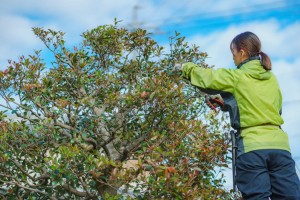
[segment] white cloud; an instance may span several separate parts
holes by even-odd
[[[297,100],[300,100],[300,95],[298,91],[299,91],[300,79],[300,57],[295,57],[295,59],[291,61],[284,60],[283,56],[282,59],[274,61],[273,64],[273,71],[277,76],[277,78],[281,87],[282,92],[283,96],[283,101],[285,102],[289,102]]]
[[[54,22],[61,28],[73,31],[78,31],[82,32],[82,29],[94,27],[95,26],[101,24],[111,23],[115,17],[127,20],[131,20],[132,13],[132,9],[136,2],[136,0],[123,1],[121,0],[115,0],[114,2],[94,0],[87,0],[83,1],[79,0],[69,0],[61,1],[57,0],[47,1],[34,1],[36,0],[20,1],[12,0],[5,4],[3,9],[8,10],[12,13],[18,14],[23,16],[28,17],[32,20],[42,24],[42,25],[50,23],[51,24]]]
[[[0,69],[4,69],[8,65],[7,62],[8,59],[17,59],[17,56],[24,54],[24,52],[31,50],[38,47],[38,41],[31,30],[32,24],[29,20],[16,16],[12,16],[8,15],[4,16],[2,15],[0,18],[0,30],[1,28],[0,37]]]
[[[19,55],[32,53],[33,49],[42,49],[43,45],[41,41],[35,37],[32,31],[31,32],[32,27],[37,27],[51,28],[57,30],[61,30],[66,33],[66,39],[70,45],[77,44],[80,40],[80,34],[88,29],[104,24],[112,24],[115,17],[119,20],[125,20],[124,24],[129,24],[132,19],[132,9],[136,2],[136,0],[125,1],[119,0],[115,0],[114,3],[108,1],[88,0],[84,1],[76,0],[71,0],[61,1],[57,0],[49,1],[40,1],[30,0],[26,1],[12,0],[1,4],[0,11],[1,15],[0,16],[0,69],[4,69],[7,65],[7,60],[10,59],[16,60]]]
[[[217,0],[203,1],[193,0],[186,2],[177,0],[173,1],[169,0],[159,1],[161,0],[146,1],[130,0],[126,1],[118,0],[111,1],[91,0],[69,0],[61,1],[57,0],[47,1],[41,1],[29,0],[25,1],[17,0],[11,0],[2,4],[0,10],[2,14],[1,19],[6,22],[0,25],[2,32],[0,39],[0,49],[1,53],[0,62],[2,65],[4,59],[10,58],[12,54],[25,50],[25,46],[29,49],[33,49],[38,42],[33,35],[30,30],[34,26],[41,26],[61,30],[67,33],[66,39],[76,44],[80,39],[80,34],[86,30],[104,24],[112,23],[115,17],[119,20],[123,20],[122,25],[128,25],[133,22],[133,6],[140,5],[137,11],[138,19],[142,26],[155,28],[164,23],[179,18],[184,21],[189,16],[201,15],[201,13],[213,13],[217,11],[231,10],[237,8],[253,9],[253,6],[261,2],[257,0],[249,2],[245,0],[239,1],[225,1]],[[296,42],[292,43],[289,50],[286,46],[281,46],[279,40],[287,40],[296,36],[299,31],[299,23],[289,29],[285,29],[285,33],[280,33],[278,23],[270,21],[265,28],[265,23],[256,23],[244,25],[244,29],[251,29],[258,33],[263,40],[270,41],[267,51],[271,51],[275,55],[295,56],[295,52],[299,52],[299,47]],[[218,66],[221,64],[228,66],[233,63],[224,60],[214,59],[214,51],[217,55],[224,54],[230,56],[227,45],[231,38],[239,32],[241,27],[234,26],[227,30],[226,35],[214,33],[204,37],[200,42],[200,46],[205,46],[211,57],[208,61]],[[222,48],[214,49],[210,45],[215,42],[216,35],[227,40],[218,40],[218,47],[227,47],[225,52]],[[18,38],[17,43],[10,42],[13,38]],[[17,17],[19,23],[14,23]],[[285,48],[280,52],[275,50]],[[10,38],[5,42],[5,38]],[[3,53],[3,49],[8,49]],[[20,51],[15,52],[16,48]],[[271,27],[270,31],[267,27]]]
[[[300,114],[300,95],[299,91],[300,79],[300,58],[296,56],[296,59],[289,62],[283,59],[273,62],[273,71],[276,75],[280,85],[283,97],[283,106],[282,115],[285,121],[284,125],[281,127],[289,134],[290,143],[293,156],[298,158],[296,161],[300,167],[300,152],[299,148],[300,134],[299,122]]]

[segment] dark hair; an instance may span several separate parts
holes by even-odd
[[[258,37],[254,33],[250,32],[245,32],[238,35],[234,38],[233,39],[230,45],[230,47],[231,49],[233,44],[237,50],[241,50],[242,49],[246,52],[248,53],[249,57],[258,56],[260,55],[261,59],[261,62],[265,70],[271,70],[272,68],[271,61],[268,55],[265,53],[261,51],[261,43]]]

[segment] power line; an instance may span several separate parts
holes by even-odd
[[[282,103],[286,105],[287,104],[299,103],[300,101],[300,99],[294,99],[296,100],[285,101]]]
[[[255,18],[257,19],[260,16],[266,16],[270,13],[266,11],[281,12],[279,13],[287,12],[286,9],[291,8],[290,12],[300,12],[300,1],[287,1],[280,0],[278,1],[270,2],[266,2],[249,6],[230,9],[226,9],[217,11],[210,12],[206,12],[199,14],[179,16],[180,17],[171,17],[161,20],[148,21],[147,23],[154,23],[156,22],[160,24],[157,27],[170,26],[175,26],[177,30],[179,28],[183,29],[190,28],[199,27],[203,28],[227,23],[252,20]],[[186,21],[192,21],[195,23],[192,25],[186,25]],[[222,21],[212,21],[215,20],[221,20]],[[161,23],[158,22],[164,21]]]
[[[227,17],[244,14],[255,13],[253,14],[264,11],[276,10],[274,9],[279,10],[292,7],[298,9],[299,11],[299,7],[296,6],[300,4],[300,2],[290,1],[287,2],[283,0],[278,0],[280,1],[275,1],[271,2],[256,4],[249,6],[235,8],[229,9],[218,10],[210,12],[206,12],[199,14],[188,15],[180,16],[175,18],[177,22],[174,23],[176,24],[184,22],[182,21],[186,21],[189,19],[193,19],[195,18],[208,20],[206,19],[213,19],[218,18]],[[160,25],[162,26],[166,24],[170,24],[174,21],[174,17],[170,17],[163,20],[165,22],[164,23]],[[229,15],[227,14],[230,13]]]
[[[132,22],[127,25],[131,30],[137,30],[139,28],[148,29],[146,30],[153,29],[154,29],[154,32],[150,32],[153,34],[163,34],[165,33],[160,30],[159,30],[158,26],[144,26],[144,23],[140,21],[139,22],[138,14],[138,10],[142,8],[142,7],[139,3],[137,4],[133,7],[132,14]]]

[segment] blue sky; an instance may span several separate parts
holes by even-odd
[[[105,24],[112,24],[114,17],[122,21],[121,25],[130,28],[141,27],[153,32],[153,37],[161,44],[167,46],[169,37],[176,31],[187,37],[187,41],[198,45],[202,51],[206,51],[209,56],[206,62],[217,67],[233,68],[234,66],[229,48],[229,44],[233,37],[244,31],[252,31],[260,37],[262,44],[262,50],[270,56],[273,64],[273,72],[277,75],[283,94],[283,115],[285,122],[283,128],[289,135],[292,152],[298,166],[300,166],[300,124],[300,42],[299,38],[300,32],[300,0],[220,0],[150,0],[146,1],[136,0],[50,0],[0,0],[1,4],[0,11],[0,71],[6,68],[8,59],[16,59],[21,55],[26,55],[32,53],[34,49],[44,49],[43,44],[33,35],[31,28],[36,26],[60,30],[66,32],[66,38],[70,46],[77,45],[80,41],[80,34],[88,29]]]

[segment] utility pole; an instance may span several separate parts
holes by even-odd
[[[132,13],[132,21],[130,25],[129,23],[130,31],[135,31],[139,28],[140,24],[138,20],[138,9],[140,9],[140,6],[139,5],[135,5],[133,8]],[[137,53],[135,49],[132,53],[132,59],[135,60],[137,56]]]
[[[142,8],[143,7],[137,4],[133,7],[132,14],[132,21],[129,25],[129,29],[133,31],[137,30],[138,28],[142,28],[148,30],[154,30],[150,33],[154,34],[159,35],[157,34],[161,35],[166,33],[164,32],[159,30],[159,26],[154,26],[154,25],[143,27],[141,26],[145,24],[141,22],[140,23],[138,16],[138,10]]]
[[[135,5],[133,8],[132,21],[133,30],[135,30],[139,28],[138,15],[138,10],[140,7],[139,5]]]
[[[130,31],[135,31],[139,28],[142,28],[141,26],[145,23],[139,22],[138,11],[143,7],[138,4],[137,4],[133,7],[132,14],[132,21],[133,22],[129,23],[128,27]],[[156,29],[159,27],[155,26],[149,26],[147,27],[143,27],[144,30],[145,29],[152,29],[155,31],[150,33],[155,34],[157,35],[160,34],[166,34],[163,32]],[[132,53],[132,59],[135,60],[137,56],[137,51],[134,50]]]

